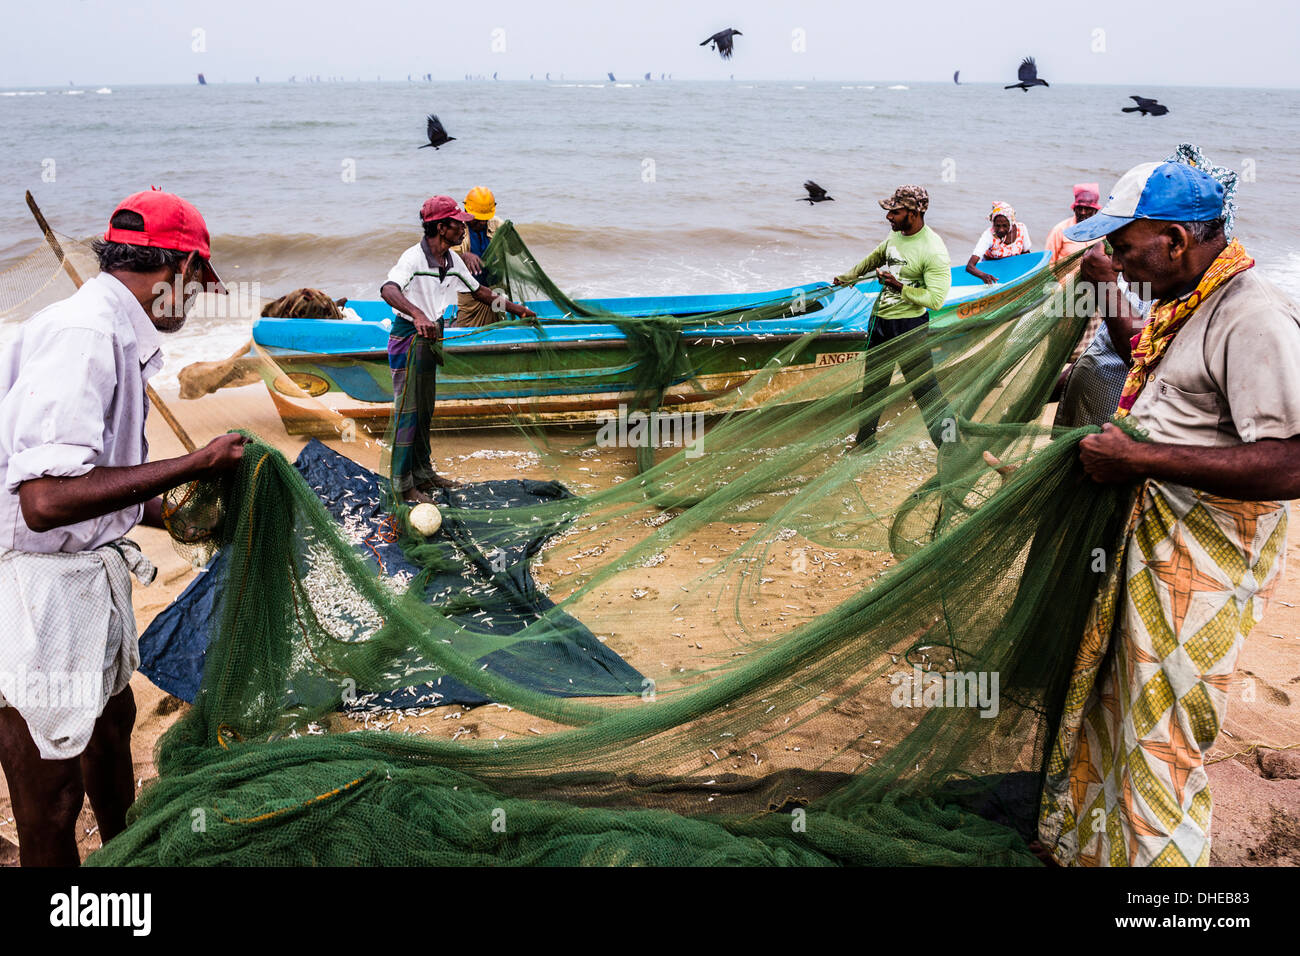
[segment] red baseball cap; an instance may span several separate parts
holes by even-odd
[[[451,197],[446,195],[438,195],[426,200],[422,206],[420,215],[423,222],[427,222],[450,218],[464,222],[474,219],[473,215],[462,210],[455,200]]]
[[[197,253],[201,259],[205,285],[216,285],[215,291],[225,294],[226,290],[210,261],[210,240],[208,228],[197,208],[176,195],[155,188],[134,194],[121,201],[114,211],[113,216],[122,211],[133,211],[143,218],[143,231],[114,227],[111,222],[103,237],[107,241]]]

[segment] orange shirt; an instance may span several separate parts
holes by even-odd
[[[1096,239],[1086,242],[1075,242],[1064,238],[1064,231],[1077,223],[1077,218],[1073,215],[1055,225],[1046,239],[1044,248],[1050,253],[1049,262],[1053,263],[1062,258],[1067,257],[1100,240]]]

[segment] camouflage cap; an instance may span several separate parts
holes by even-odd
[[[919,185],[902,185],[895,190],[891,197],[879,201],[882,208],[886,210],[891,210],[900,208],[909,209],[923,213],[928,209],[928,194],[925,188]]]

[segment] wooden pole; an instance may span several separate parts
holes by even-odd
[[[65,271],[76,287],[80,288],[84,281],[66,256],[57,237],[48,224],[30,191],[26,191],[26,202],[43,234]],[[152,385],[146,383],[146,394],[188,452],[193,452],[198,448]]]

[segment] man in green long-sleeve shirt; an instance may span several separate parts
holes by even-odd
[[[924,345],[930,310],[941,307],[951,286],[951,261],[942,239],[923,223],[929,196],[921,185],[903,185],[880,203],[891,226],[891,235],[855,267],[832,280],[835,285],[852,284],[873,270],[882,287],[873,309],[868,352],[868,366],[858,404],[867,405],[877,402],[888,386],[896,364],[900,366],[937,448],[943,441],[946,402],[934,376],[930,351]],[[870,409],[861,422],[857,437],[858,448],[874,446],[881,408]]]

